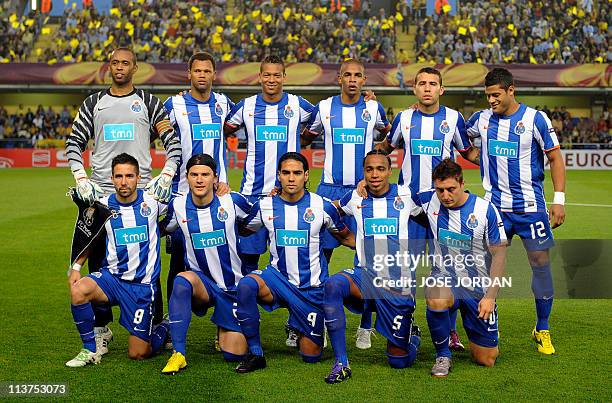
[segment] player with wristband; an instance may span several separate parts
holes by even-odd
[[[490,201],[500,212],[508,240],[515,234],[522,239],[532,271],[532,289],[535,299],[537,322],[531,336],[536,343],[538,351],[544,354],[555,354],[551,340],[548,321],[553,303],[553,284],[550,263],[549,250],[554,244],[552,229],[562,225],[565,219],[565,167],[556,133],[549,119],[544,113],[516,101],[514,96],[515,88],[512,74],[504,68],[495,68],[485,76],[485,94],[491,108],[477,112],[466,123],[468,134],[480,149],[480,166],[486,200]],[[549,212],[544,195],[544,156],[548,159],[555,195]]]

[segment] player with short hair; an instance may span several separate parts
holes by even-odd
[[[106,222],[105,255],[100,271],[94,272],[82,278],[79,270],[71,269],[69,276],[72,315],[83,344],[83,348],[76,357],[65,364],[70,367],[81,367],[86,365],[99,363],[102,355],[97,349],[94,333],[94,313],[91,303],[107,303],[111,305],[119,305],[121,310],[120,322],[130,333],[128,340],[128,354],[131,359],[142,359],[148,357],[162,346],[168,331],[168,325],[164,322],[153,328],[153,309],[155,289],[161,271],[160,256],[160,232],[158,226],[158,218],[166,213],[167,207],[136,187],[141,179],[138,162],[135,157],[123,152],[112,159],[111,165],[112,181],[116,192],[99,200],[113,212],[112,217]]]
[[[423,67],[416,73],[412,89],[417,99],[417,108],[410,108],[398,113],[393,122],[392,129],[384,141],[376,146],[390,153],[403,144],[404,156],[398,183],[401,185],[405,183],[409,186],[413,194],[432,188],[432,170],[445,158],[454,159],[455,149],[465,158],[477,164],[479,163],[477,149],[471,146],[466,130],[464,118],[460,112],[440,104],[440,99],[445,90],[440,71],[432,67]],[[421,240],[420,249],[415,241],[415,254],[425,253],[425,239],[431,239],[432,236],[427,224],[427,220],[410,220],[411,239]],[[451,333],[449,341],[451,349],[459,351],[465,349],[455,329],[456,313],[451,316]]]
[[[506,250],[506,238],[501,217],[492,203],[465,191],[462,168],[458,164],[447,157],[432,172],[434,189],[419,193],[420,202],[428,218],[434,238],[434,249],[430,254],[433,258],[431,278],[444,280],[450,287],[438,285],[426,288],[427,311],[426,316],[436,354],[436,361],[430,373],[435,377],[447,377],[452,368],[451,353],[448,341],[450,330],[450,312],[460,311],[468,338],[472,357],[476,363],[489,367],[493,366],[499,353],[498,344],[498,322],[496,300],[500,283],[493,282],[488,288],[481,279],[486,278],[499,281],[504,273]]]
[[[268,56],[261,62],[259,76],[262,92],[242,100],[234,106],[227,117],[224,128],[226,134],[234,133],[242,127],[246,131],[247,149],[244,165],[244,174],[240,191],[252,204],[275,188],[278,162],[281,156],[288,152],[299,152],[301,126],[309,120],[314,106],[302,97],[284,92],[283,85],[286,77],[284,61],[277,56]],[[267,250],[267,238],[266,229],[262,228],[257,234],[249,237],[248,241],[241,242],[244,263],[252,270],[258,269],[259,255]]]
[[[212,86],[216,76],[216,65],[214,57],[208,52],[197,52],[190,57],[188,64],[187,77],[190,81],[190,91],[170,97],[165,101],[164,105],[175,131],[180,139],[182,152],[182,163],[177,170],[173,180],[172,188],[175,194],[186,194],[189,190],[186,172],[184,168],[187,161],[193,156],[203,153],[214,157],[217,162],[216,171],[219,180],[215,183],[217,194],[221,196],[229,191],[226,162],[226,146],[223,134],[223,125],[226,117],[234,104],[226,95],[212,91]],[[184,253],[182,231],[176,231],[168,236],[170,244],[171,259],[167,282],[167,293],[169,302],[173,289],[174,279],[179,272],[185,271]]]
[[[114,156],[124,152],[134,156],[139,164],[141,174],[139,188],[147,186],[152,194],[160,200],[169,200],[171,193],[171,181],[181,160],[180,143],[176,135],[160,100],[148,92],[134,87],[133,78],[139,67],[134,53],[130,48],[118,47],[111,53],[109,66],[112,82],[110,88],[95,93],[87,97],[80,107],[72,126],[72,130],[66,141],[66,153],[70,167],[76,181],[76,194],[80,199],[90,203],[102,196],[115,192],[111,178],[111,161]],[[98,343],[98,350],[104,355],[107,351],[107,344],[112,338],[112,333],[106,325],[113,320],[110,307],[96,305],[96,339]],[[167,159],[161,174],[151,180],[151,143],[156,137],[160,138],[166,150]],[[105,246],[96,241],[90,249],[88,266],[91,273],[97,271],[103,261]],[[82,155],[91,139],[94,143],[90,160],[92,168],[91,179],[87,176]],[[156,323],[162,320],[163,312],[163,304],[160,285],[158,284],[154,319]]]
[[[174,286],[169,303],[169,323],[174,351],[161,373],[174,374],[186,367],[186,338],[192,312],[202,317],[211,306],[215,308],[210,320],[218,326],[219,345],[226,361],[240,361],[247,352],[247,344],[234,313],[237,305],[236,288],[238,281],[247,273],[242,266],[238,245],[238,222],[246,218],[251,206],[243,196],[234,192],[220,196],[215,195],[215,185],[218,180],[216,161],[209,154],[196,154],[187,161],[186,170],[189,192],[173,199],[169,206],[164,224],[167,231],[181,230],[187,269],[176,276],[174,280]]]
[[[240,374],[265,368],[266,362],[260,340],[258,302],[267,312],[283,307],[289,309],[289,324],[299,332],[298,345],[303,361],[309,363],[320,362],[324,342],[323,303],[323,285],[328,276],[327,262],[323,255],[321,235],[325,229],[337,236],[341,243],[350,247],[354,246],[354,236],[340,219],[339,213],[332,203],[304,189],[309,176],[308,163],[305,157],[299,153],[289,152],[280,157],[278,166],[279,194],[263,198],[256,202],[246,220],[245,229],[254,232],[265,226],[269,235],[270,249],[270,265],[264,270],[255,270],[238,282],[238,307],[236,314],[249,348],[249,353],[236,369]]]
[[[421,212],[408,187],[388,183],[392,172],[390,158],[385,151],[376,149],[367,153],[363,160],[364,174],[367,187],[368,197],[363,199],[355,189],[336,202],[341,212],[355,217],[357,225],[356,240],[356,266],[331,276],[325,284],[325,324],[328,330],[335,357],[335,363],[325,381],[330,384],[342,382],[352,376],[346,346],[346,320],[344,306],[355,313],[376,312],[376,330],[387,339],[387,354],[389,365],[397,369],[409,367],[415,361],[420,343],[420,331],[413,321],[413,314],[415,307],[415,290],[412,283],[397,287],[388,281],[406,279],[414,281],[415,267],[402,261],[392,263],[379,267],[381,261],[388,261],[387,257],[408,256],[410,252],[409,241],[409,217]]]
[[[494,68],[485,76],[485,94],[491,108],[477,112],[467,122],[468,135],[480,146],[480,168],[486,200],[490,201],[500,212],[509,242],[515,234],[522,239],[532,271],[532,289],[535,299],[537,322],[531,336],[536,343],[538,351],[544,354],[554,354],[549,328],[549,318],[552,308],[554,291],[550,263],[549,250],[554,244],[552,229],[562,225],[565,219],[565,167],[557,136],[549,119],[544,113],[516,101],[513,76],[507,69]],[[549,162],[554,191],[554,199],[548,212],[544,192],[544,155]]]
[[[358,183],[363,179],[363,158],[373,147],[376,132],[386,135],[391,126],[387,119],[383,106],[375,100],[366,101],[361,94],[367,79],[363,63],[356,59],[346,59],[341,63],[337,78],[341,93],[321,101],[316,106],[306,127],[306,134],[303,138],[302,145],[310,144],[317,136],[324,134],[325,156],[323,175],[316,193],[331,200],[339,200],[347,193],[353,191]],[[364,313],[357,334],[356,347],[366,349],[371,347],[372,317],[371,313]],[[324,252],[329,264],[334,248],[339,247],[339,242],[331,234],[324,234],[323,239]],[[344,217],[344,221],[354,233],[356,225],[353,217]]]

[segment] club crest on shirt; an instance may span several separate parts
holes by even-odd
[[[312,223],[315,219],[315,215],[311,208],[307,208],[303,216],[304,221],[308,223]]]
[[[293,117],[294,115],[294,113],[290,105],[286,105],[284,109],[284,114],[285,118],[289,119]]]
[[[396,197],[393,204],[394,209],[398,210],[398,211],[402,210],[405,206],[405,205],[401,197],[400,196],[396,196]]]
[[[228,219],[229,215],[227,211],[224,208],[220,207],[219,208],[217,215],[217,219],[222,222],[226,221]]]
[[[215,107],[215,114],[220,117],[223,115],[223,109],[220,103],[216,102]]]
[[[372,121],[371,120],[371,115],[367,109],[364,109],[361,117],[363,121],[368,122]]]
[[[143,202],[141,205],[140,210],[140,214],[144,217],[148,217],[151,213],[152,212],[150,206]]]
[[[519,135],[525,133],[525,127],[523,122],[521,121],[520,121],[516,124],[514,132]]]
[[[138,113],[141,112],[142,108],[142,106],[139,100],[134,100],[131,104],[130,108],[134,113]]]
[[[450,127],[447,121],[445,120],[443,120],[440,125],[439,129],[441,133],[446,134],[448,134],[450,131]]]
[[[478,226],[478,221],[475,214],[470,214],[467,220],[466,221],[466,225],[468,228],[473,230],[474,229]]]
[[[84,220],[86,226],[90,226],[92,225],[95,211],[95,208],[93,207],[89,207],[83,211],[83,222]]]

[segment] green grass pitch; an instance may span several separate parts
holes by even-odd
[[[111,325],[116,337],[100,365],[71,370],[63,365],[80,350],[80,342],[70,315],[66,273],[75,208],[64,193],[73,180],[67,169],[0,169],[0,180],[3,190],[0,194],[0,330],[0,381],[65,382],[69,384],[69,399],[78,400],[124,401],[168,400],[328,401],[365,400],[375,401],[422,400],[513,400],[568,401],[583,400],[612,401],[611,360],[607,349],[612,343],[612,300],[556,300],[551,321],[553,340],[559,354],[551,357],[538,354],[529,337],[536,318],[531,298],[515,299],[500,297],[499,304],[501,355],[495,367],[489,370],[470,363],[468,352],[455,355],[454,370],[448,379],[433,379],[428,374],[435,356],[425,319],[425,303],[420,298],[417,305],[416,318],[423,331],[423,342],[416,365],[406,370],[392,370],[386,363],[384,338],[374,338],[372,350],[363,351],[354,348],[354,336],[359,317],[349,314],[347,335],[353,378],[340,385],[328,386],[322,381],[334,362],[331,347],[325,350],[323,362],[313,365],[303,364],[295,351],[285,347],[283,329],[286,313],[282,310],[271,314],[263,313],[261,326],[263,345],[268,358],[268,369],[241,376],[233,372],[233,365],[224,362],[213,346],[215,330],[208,318],[194,318],[187,338],[189,368],[176,376],[162,376],[160,371],[169,356],[168,351],[140,363],[127,359],[127,332],[116,322]],[[557,238],[585,238],[612,239],[612,208],[567,205],[567,222],[554,232]],[[611,204],[612,172],[568,171],[567,203]],[[334,256],[330,271],[335,272],[350,265],[352,253],[341,249]],[[476,170],[465,173],[468,186],[474,193],[483,194]],[[231,171],[231,183],[237,190],[242,172]],[[311,188],[315,189],[321,174],[321,170],[312,170]],[[163,253],[163,284],[169,257]],[[462,340],[467,341],[463,328],[459,327]],[[547,194],[551,195],[550,181],[547,177]],[[512,248],[522,248],[516,241]]]

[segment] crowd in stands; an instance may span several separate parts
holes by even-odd
[[[0,31],[0,63],[19,62],[25,62],[33,47],[35,41],[44,23],[44,19],[39,13],[33,12],[23,15],[19,17],[16,11],[12,8],[10,0],[0,0]]]
[[[20,105],[10,114],[5,107],[0,106],[0,147],[63,147],[63,141],[70,132],[73,119],[77,111],[77,106],[49,107],[38,106],[35,111]],[[589,143],[606,144],[600,147],[612,148],[612,119],[606,107],[600,116],[594,119],[572,117],[565,107],[556,107],[552,110],[545,106],[540,108],[551,120],[553,126],[556,130],[560,141],[565,148],[582,148],[581,143]],[[391,120],[395,112],[390,106],[387,110],[387,117]]]
[[[380,63],[395,63],[395,24],[403,22],[401,11],[390,16],[383,10],[371,10],[370,2],[365,0],[342,1],[340,8],[337,1],[321,0],[260,1],[256,0],[236,1],[231,12],[226,9],[225,1],[115,0],[109,15],[102,15],[94,8],[79,10],[68,8],[52,48],[39,51],[38,60],[44,62],[106,61],[110,50],[117,46],[132,46],[142,61],[179,63],[185,62],[196,49],[208,49],[221,61],[244,62],[260,60],[271,51],[281,55],[287,62],[337,63],[347,57],[359,58],[365,62]]]
[[[574,64],[579,63],[612,63],[612,40],[610,31],[612,19],[612,4],[608,1],[580,0],[515,0],[511,1],[479,0],[462,0],[455,16],[443,12],[416,21],[418,26],[415,41],[415,50],[418,61],[433,61],[437,63],[468,63],[473,62],[494,64],[503,63]]]
[[[33,111],[31,107],[26,109],[23,105],[19,105],[13,113],[9,113],[6,108],[0,106],[0,147],[22,147],[24,148],[40,146],[48,142],[48,146],[58,146],[63,147],[63,141],[70,132],[72,123],[78,109],[76,105],[70,107],[66,105],[56,110],[50,106],[45,109],[41,104]]]

